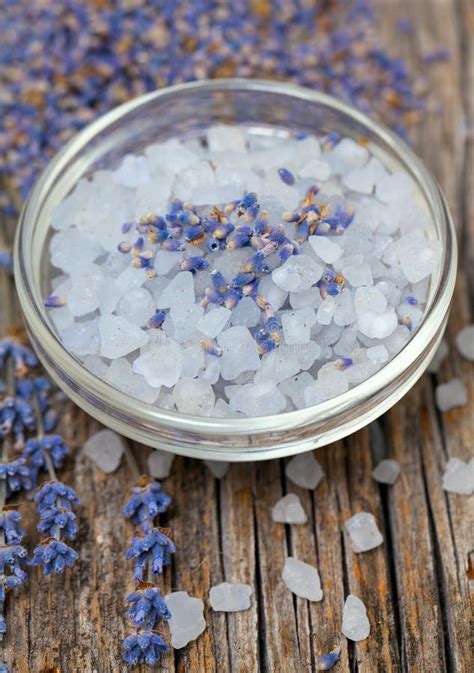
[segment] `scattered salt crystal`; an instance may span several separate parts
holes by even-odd
[[[362,167],[369,160],[369,154],[367,149],[355,141],[349,138],[343,138],[327,156],[327,158],[334,172],[338,174],[345,174],[354,169]]]
[[[289,312],[284,312],[282,315],[282,326],[286,344],[295,344],[306,343],[310,341],[311,327],[316,323],[316,315],[313,309],[309,308],[303,308],[298,310]]]
[[[336,369],[332,363],[330,363],[330,368],[325,370],[320,370],[317,378],[314,384],[305,388],[304,395],[306,406],[311,406],[325,401],[345,392],[349,389],[349,382],[347,373]],[[351,366],[348,370],[349,372],[352,368]]]
[[[391,204],[394,203],[402,203],[403,201],[410,200],[413,192],[413,183],[411,179],[407,174],[400,172],[396,172],[392,174],[386,174],[377,182],[376,189],[376,195],[382,202]]]
[[[278,386],[281,391],[290,398],[297,409],[301,409],[305,407],[304,392],[305,388],[313,384],[315,379],[306,371],[302,371],[297,375],[282,381]]]
[[[159,391],[156,387],[153,387],[148,384],[144,377],[134,372],[131,364],[126,358],[119,358],[112,361],[107,370],[105,377],[106,381],[122,392],[141,401],[152,404],[157,400]]]
[[[271,275],[268,275],[263,277],[259,284],[259,291],[271,305],[274,311],[279,310],[284,304],[288,296],[288,289],[283,289],[274,282]]]
[[[190,378],[181,378],[174,386],[173,391],[173,395],[177,409],[183,413],[204,416],[211,416],[214,408],[215,400],[215,395],[212,386],[206,382]]]
[[[124,317],[129,321],[143,327],[154,313],[154,301],[149,291],[143,288],[139,287],[130,289],[120,300],[116,309],[117,315]]]
[[[126,319],[120,316],[106,315],[99,318],[98,325],[100,340],[100,351],[103,356],[107,358],[113,359],[121,357],[143,346],[148,340],[148,335],[141,329]]]
[[[336,303],[334,297],[328,295],[324,300],[319,307],[317,311],[316,318],[317,322],[322,325],[329,325],[331,322],[336,310]]]
[[[204,618],[204,604],[202,600],[191,596],[186,591],[178,591],[166,595],[164,598],[165,603],[171,614],[171,618],[168,622],[171,635],[171,644],[173,648],[180,649],[198,637],[206,628],[206,622]]]
[[[289,461],[285,468],[285,473],[288,479],[298,486],[305,489],[313,490],[317,487],[324,475],[321,467],[314,457],[312,452],[307,452],[296,456]]]
[[[89,355],[84,358],[83,362],[86,367],[90,372],[94,374],[100,378],[106,378],[107,373],[109,368],[108,364],[101,358],[95,355]]]
[[[301,504],[300,498],[295,494],[287,494],[278,501],[274,506],[272,510],[272,518],[274,522],[289,524],[305,524],[307,521],[307,516]]]
[[[289,257],[283,265],[273,271],[272,275],[272,279],[277,286],[286,291],[292,292],[296,292],[308,289],[320,279],[323,271],[322,267],[315,262],[312,258],[307,255],[300,255]]]
[[[235,411],[240,411],[251,417],[277,414],[285,409],[286,405],[286,400],[284,396],[276,386],[275,382],[269,381],[259,383],[243,385],[234,393],[230,399],[230,408]]]
[[[172,328],[170,336],[180,343],[184,342],[191,338],[195,330],[203,316],[204,308],[198,304],[189,304],[185,302],[173,304],[169,313],[169,318],[172,322]]]
[[[173,251],[162,250],[158,250],[155,256],[154,263],[154,267],[155,271],[159,276],[166,275],[178,265],[182,258],[182,253]]]
[[[308,240],[314,250],[318,256],[320,258],[325,262],[332,263],[341,257],[343,250],[333,239],[328,238],[325,236],[310,236]]]
[[[149,472],[152,477],[156,479],[164,479],[168,477],[170,473],[172,465],[174,461],[175,455],[167,451],[163,451],[155,448],[148,457],[147,462]]]
[[[387,362],[389,358],[389,353],[386,347],[382,344],[383,345],[370,347],[367,350],[367,358],[376,364],[381,365]]]
[[[75,323],[61,331],[61,338],[66,348],[75,354],[82,357],[89,355],[94,355],[99,353],[99,341],[98,318],[92,320],[80,323]]]
[[[177,274],[163,290],[157,299],[156,306],[159,309],[169,308],[175,305],[179,306],[185,304],[194,304],[195,299],[194,294],[194,290],[193,277],[192,273],[188,271],[184,271]]]
[[[262,359],[260,368],[255,376],[255,383],[267,381],[272,381],[277,383],[293,375],[298,373],[301,367],[295,354],[294,356],[285,346],[285,349],[275,349],[270,353],[265,355]]]
[[[208,337],[213,338],[219,334],[227,323],[232,312],[224,307],[220,307],[209,312],[197,321],[197,328]]]
[[[212,587],[209,592],[209,598],[211,606],[214,611],[233,612],[241,611],[249,609],[251,604],[250,598],[252,594],[252,589],[249,585],[240,583],[235,584],[224,582]]]
[[[108,474],[115,472],[119,467],[125,449],[123,439],[113,431],[106,429],[98,432],[91,436],[86,442],[84,446],[84,453],[104,472]]]
[[[463,495],[471,495],[474,491],[474,458],[467,463],[458,458],[450,458],[447,463],[445,468],[445,472],[443,476],[442,486],[445,491]]]
[[[222,479],[227,473],[229,469],[230,463],[223,461],[205,460],[204,462],[212,474],[216,479]]]
[[[376,287],[372,286],[367,287],[362,286],[357,288],[354,297],[354,306],[355,310],[358,315],[368,312],[372,312],[378,314],[382,313],[387,308],[387,300],[383,293]]]
[[[370,633],[370,625],[364,603],[356,596],[350,594],[346,599],[343,609],[342,626],[342,632],[345,637],[356,642],[366,639]]]
[[[132,155],[126,155],[118,169],[113,174],[113,180],[119,184],[123,185],[130,188],[135,188],[144,183],[148,182],[151,178],[149,171],[147,159],[144,157],[136,157]]]
[[[260,311],[257,305],[253,299],[249,297],[243,297],[231,314],[230,321],[232,325],[237,325],[244,326],[249,328],[254,327],[258,324],[260,317]]]
[[[320,579],[318,571],[315,567],[298,560],[293,557],[288,557],[285,562],[284,568],[282,574],[282,579],[289,590],[296,595],[310,601],[318,601],[322,600],[323,596]]]
[[[160,339],[153,342],[149,345],[133,363],[133,371],[142,375],[151,386],[158,388],[162,385],[170,387],[179,381],[182,371],[184,358],[183,351],[177,342],[172,339],[165,336],[161,335]]]
[[[350,536],[353,550],[356,552],[362,552],[370,550],[380,546],[383,542],[383,538],[377,526],[375,518],[372,514],[365,512],[359,512],[345,522],[346,529]]]
[[[469,325],[462,328],[456,337],[456,345],[459,352],[462,357],[470,361],[474,361],[474,325]]]
[[[352,263],[342,267],[342,271],[347,281],[354,287],[374,284],[370,266],[366,263],[357,264]]]
[[[365,312],[359,315],[358,321],[359,329],[361,332],[371,338],[379,339],[383,339],[389,336],[394,332],[398,325],[398,321],[397,316],[393,308],[389,308],[388,310],[380,314],[370,311]]]
[[[435,393],[436,404],[439,410],[443,412],[462,406],[466,405],[468,400],[467,391],[463,382],[458,378],[452,378],[449,382],[436,386]]]
[[[437,350],[434,355],[427,369],[428,373],[436,374],[438,373],[442,363],[449,353],[449,349],[447,341],[444,339],[442,339]]]
[[[260,366],[260,359],[257,353],[256,344],[248,328],[241,326],[233,326],[223,331],[218,335],[217,340],[219,346],[223,352],[221,360],[221,375],[224,380],[231,380],[236,378],[240,373],[251,370],[257,370]]]
[[[400,464],[396,461],[392,459],[382,459],[377,465],[372,472],[372,476],[377,482],[386,484],[393,485],[400,475],[401,469]]]

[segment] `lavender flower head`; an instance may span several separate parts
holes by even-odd
[[[26,534],[20,524],[22,517],[18,510],[4,506],[0,513],[0,533],[3,532],[7,545],[18,545]]]
[[[170,497],[162,491],[161,486],[159,482],[150,480],[148,477],[142,477],[132,489],[132,495],[127,503],[123,513],[125,517],[130,519],[134,525],[139,526],[146,532],[149,532],[153,526],[153,521],[156,516],[166,511],[171,501]]]
[[[60,435],[47,435],[41,438],[33,438],[26,441],[23,451],[22,456],[29,461],[30,468],[33,480],[36,481],[39,471],[43,469],[47,469],[46,456],[49,456],[54,467],[59,469],[63,467],[64,460],[69,452],[69,448],[65,445],[64,440]]]
[[[47,509],[55,506],[59,506],[70,510],[73,505],[77,505],[79,501],[75,492],[72,488],[58,481],[53,481],[49,482],[45,482],[39,489],[35,496],[35,501],[37,502],[39,511],[41,512]]]
[[[150,569],[153,574],[162,574],[163,567],[170,563],[171,556],[175,551],[175,547],[173,543],[161,529],[157,528],[153,528],[145,535],[138,537],[133,537],[125,557],[128,560],[134,559],[134,576],[137,581],[142,580],[146,565],[149,564]]]
[[[167,651],[168,647],[162,638],[156,633],[152,631],[142,631],[138,633],[129,636],[123,641],[124,653],[124,660],[131,665],[136,665],[142,663],[149,665],[154,665],[159,661],[161,654]]]
[[[66,567],[71,567],[79,556],[77,552],[62,541],[52,538],[48,538],[35,548],[31,564],[34,566],[43,565],[43,571],[45,575],[49,575],[53,572],[58,573],[62,573]]]
[[[5,480],[7,487],[7,495],[9,496],[13,492],[21,490],[29,490],[34,486],[31,478],[29,469],[24,458],[20,458],[10,462],[0,463],[0,480]]]
[[[47,537],[53,537],[57,539],[62,538],[73,540],[78,532],[78,526],[76,522],[76,516],[71,510],[56,506],[47,509],[42,513],[40,522],[37,529]]]
[[[6,397],[0,405],[0,438],[4,438],[7,435],[13,432],[15,439],[16,448],[21,448],[24,443],[24,434],[25,430],[31,430],[35,428],[36,423],[33,409],[30,403],[20,398]]]
[[[167,620],[171,618],[171,614],[167,607],[165,602],[160,593],[159,589],[152,584],[143,582],[138,585],[136,590],[127,597],[127,601],[131,604],[127,614],[133,625],[139,628],[153,628],[160,618]]]

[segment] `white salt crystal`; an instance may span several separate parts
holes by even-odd
[[[102,252],[101,247],[93,235],[89,233],[80,231],[76,228],[72,228],[67,230],[56,233],[52,238],[50,244],[50,259],[52,265],[63,270],[69,274],[73,268],[87,266],[93,263]]]
[[[389,353],[386,347],[382,343],[382,345],[370,347],[367,350],[367,358],[376,364],[381,365],[388,361],[389,357]]]
[[[235,411],[240,411],[251,417],[276,414],[284,410],[286,406],[286,400],[283,394],[279,391],[274,382],[267,381],[265,382],[244,385],[239,387],[240,389],[233,394],[230,400],[230,408]]]
[[[459,352],[462,357],[470,361],[474,361],[474,325],[469,325],[462,328],[456,337],[456,345]]]
[[[152,170],[153,175],[153,179],[148,182],[140,184],[135,191],[134,206],[132,218],[136,220],[146,213],[155,213],[166,212],[167,205],[170,198],[174,181],[174,175],[168,171],[171,164],[168,164],[166,173],[164,170]]]
[[[383,542],[383,538],[377,526],[375,518],[372,514],[365,512],[359,512],[345,522],[346,529],[351,539],[352,547],[355,552],[362,552],[370,550],[380,546]]]
[[[446,340],[444,338],[440,343],[438,348],[433,357],[427,369],[428,373],[437,374],[439,371],[442,363],[447,356],[449,351],[449,348]]]
[[[256,344],[248,328],[241,326],[233,326],[223,331],[218,335],[217,340],[219,347],[223,350],[223,354],[221,358],[221,375],[224,380],[230,380],[234,379],[241,373],[247,371],[252,371],[258,369],[260,365],[260,359],[257,353]]]
[[[142,156],[134,156],[129,154],[125,156],[117,170],[113,174],[113,180],[119,184],[123,185],[130,188],[135,188],[144,183],[148,182],[151,178],[148,167],[148,162],[146,158]]]
[[[307,406],[315,405],[325,401],[345,392],[349,389],[349,382],[347,373],[336,369],[331,362],[329,369],[320,370],[316,381],[313,385],[305,388],[304,395],[305,401]],[[352,370],[351,366],[347,371]]]
[[[102,315],[113,313],[115,310],[119,301],[123,294],[123,288],[119,286],[114,279],[108,276],[103,278],[98,287],[98,296],[99,310]]]
[[[181,378],[174,386],[173,391],[173,395],[177,409],[183,413],[201,416],[211,416],[214,408],[215,401],[215,397],[213,389],[211,385],[205,382],[196,379],[188,378]]]
[[[207,140],[210,152],[219,151],[231,151],[246,152],[246,137],[244,129],[234,126],[218,125],[214,125],[207,130]]]
[[[205,460],[204,462],[212,474],[216,479],[222,479],[227,473],[229,469],[230,464],[228,462],[224,461]]]
[[[302,178],[306,178],[307,177],[313,180],[324,181],[330,177],[331,173],[331,168],[328,162],[323,159],[318,159],[316,158],[309,161],[300,169],[299,173]]]
[[[289,311],[282,314],[281,319],[284,336],[286,344],[293,344],[306,343],[310,341],[311,327],[316,323],[316,315],[314,310],[310,308],[305,308],[294,311]]]
[[[230,319],[231,325],[238,325],[248,327],[255,327],[259,321],[261,312],[256,303],[251,297],[243,297],[232,312]]]
[[[382,459],[377,465],[372,472],[372,476],[377,482],[386,484],[393,485],[400,475],[401,469],[400,464],[396,461],[392,459]]]
[[[278,386],[281,391],[282,392],[289,397],[297,409],[301,409],[305,407],[304,392],[305,388],[313,384],[314,380],[312,376],[308,372],[304,371],[296,375],[281,382]]]
[[[354,287],[373,284],[373,279],[371,269],[367,263],[357,264],[352,264],[342,267],[342,272],[348,282]]]
[[[251,604],[250,598],[252,594],[252,589],[249,585],[240,583],[233,584],[226,582],[211,587],[209,594],[209,598],[211,606],[214,611],[233,612],[241,611],[249,609]]]
[[[410,337],[410,333],[407,327],[403,325],[398,325],[396,329],[387,337],[384,339],[384,343],[387,348],[391,354],[395,354],[399,352],[405,345],[409,341]]]
[[[398,321],[397,316],[393,308],[389,308],[388,310],[380,314],[373,312],[369,312],[361,313],[358,318],[358,325],[361,332],[371,338],[382,339],[386,338],[394,332],[398,325]]]
[[[387,306],[387,300],[383,293],[376,287],[370,286],[369,287],[361,286],[356,289],[354,299],[354,304],[355,312],[359,315],[368,312],[379,314],[385,310]]]
[[[336,242],[326,236],[311,236],[307,239],[320,259],[328,263],[332,263],[341,257],[343,250]]]
[[[316,318],[317,322],[321,325],[329,325],[331,322],[336,311],[336,303],[334,297],[328,295],[321,304],[318,309],[316,314]]]
[[[298,560],[292,557],[288,557],[285,562],[282,574],[282,579],[289,590],[296,595],[302,598],[312,601],[318,601],[322,600],[323,596],[320,579],[318,571],[315,567]]]
[[[232,313],[230,310],[220,306],[219,308],[212,310],[198,320],[197,325],[198,330],[210,338],[215,338],[222,330],[228,321]],[[251,300],[254,305],[256,304]]]
[[[177,198],[183,200],[189,200],[195,205],[205,204],[206,200],[199,196],[207,189],[215,185],[215,174],[208,160],[202,160],[194,163],[183,170],[177,177],[174,187],[174,193]]]
[[[181,375],[184,360],[183,351],[179,344],[172,339],[160,333],[160,337],[148,345],[148,346],[133,363],[133,371],[144,376],[149,385],[158,388],[163,385],[167,387],[170,387],[177,383]]]
[[[183,256],[182,252],[177,251],[159,250],[156,253],[154,260],[154,269],[159,276],[166,275],[176,267],[181,260]]]
[[[305,489],[313,490],[317,487],[324,475],[321,467],[314,457],[313,452],[306,452],[298,455],[292,458],[287,464],[285,468],[285,473],[288,479],[298,486]]]
[[[191,596],[186,591],[179,591],[165,595],[164,600],[172,616],[168,623],[171,635],[171,644],[173,648],[180,649],[199,636],[206,629],[206,622],[204,618],[204,604],[202,600]]]
[[[196,328],[203,316],[204,308],[199,304],[189,304],[185,302],[183,303],[174,303],[169,313],[169,317],[172,321],[173,328],[172,333],[173,338],[180,343],[182,343],[191,338]]]
[[[174,461],[175,455],[167,451],[156,449],[148,456],[147,463],[149,472],[152,477],[156,479],[164,479],[168,477],[170,473],[172,465]]]
[[[298,373],[300,369],[300,365],[296,357],[292,354],[290,350],[285,347],[274,350],[262,357],[261,366],[255,376],[255,383],[266,381],[273,381],[277,383],[293,375]]]
[[[201,380],[211,384],[215,384],[219,380],[221,367],[220,362],[220,358],[205,353],[203,366],[199,368],[198,374],[198,378]]]
[[[307,521],[307,516],[301,504],[300,498],[295,494],[287,494],[278,501],[274,506],[272,510],[272,518],[274,522],[289,524],[305,524]]]
[[[360,144],[349,138],[343,138],[334,148],[332,151],[327,154],[327,159],[331,166],[334,173],[343,175],[356,168],[359,168],[366,164],[369,158],[368,150]]]
[[[411,179],[406,173],[400,172],[394,172],[396,173],[384,175],[377,183],[376,188],[376,194],[378,199],[385,203],[392,204],[401,203],[404,201],[410,201],[413,193],[413,183]]]
[[[345,326],[349,325],[356,320],[356,316],[354,308],[353,294],[350,289],[346,288],[335,298],[335,309],[333,317],[334,322],[336,325]]]
[[[65,329],[61,332],[61,338],[65,347],[76,355],[80,356],[93,355],[98,354],[99,350],[99,340],[98,319],[94,318],[92,320],[80,323],[75,323]]]
[[[152,172],[157,170],[160,171],[163,166],[166,166],[166,170],[175,175],[179,173],[192,164],[195,163],[198,157],[195,152],[190,149],[189,144],[185,144],[174,138],[148,146],[145,150],[145,154],[148,160]]]
[[[113,359],[123,356],[143,346],[148,340],[148,335],[141,329],[126,319],[120,316],[106,315],[99,318],[98,325],[100,340],[100,351],[103,356],[108,358]]]
[[[100,378],[106,378],[107,373],[109,368],[108,364],[100,357],[93,355],[88,355],[83,359],[83,363],[88,370]]]
[[[370,633],[370,625],[364,603],[356,596],[350,594],[346,599],[343,609],[342,626],[342,632],[345,637],[356,642],[366,639]]]
[[[467,463],[457,458],[450,458],[446,465],[442,483],[443,489],[448,492],[464,495],[471,495],[474,491],[474,458]]]
[[[290,293],[289,301],[292,308],[297,309],[309,307],[318,308],[323,301],[321,297],[319,287],[312,287],[306,290],[300,292]]]
[[[117,306],[116,314],[125,318],[136,325],[145,326],[154,313],[154,308],[155,304],[149,291],[141,287],[130,289],[121,299]]]
[[[371,194],[376,183],[380,181],[388,174],[380,160],[373,156],[364,167],[353,169],[343,177],[343,182],[348,189],[364,194]]]
[[[463,382],[458,378],[453,378],[447,383],[438,385],[435,390],[435,394],[436,404],[439,410],[443,412],[462,406],[466,405],[468,400],[467,390]]]
[[[87,266],[74,267],[71,271],[71,288],[66,295],[68,307],[73,315],[77,317],[85,315],[92,312],[97,309],[99,305],[98,290],[103,278],[103,272],[101,268],[93,263]]]
[[[307,255],[302,254],[289,257],[284,264],[272,272],[272,279],[277,286],[286,291],[292,292],[296,292],[308,289],[320,279],[323,272],[323,268]]]
[[[108,474],[115,472],[118,468],[125,450],[123,439],[113,431],[106,429],[98,432],[91,436],[86,442],[83,449],[85,454],[104,472]]]
[[[192,273],[188,271],[184,271],[177,274],[163,290],[156,301],[156,308],[161,309],[168,308],[176,305],[179,306],[185,304],[194,304],[195,299],[193,277]]]
[[[152,404],[157,400],[159,391],[157,388],[149,385],[143,376],[134,373],[131,363],[124,357],[113,360],[105,375],[105,380],[122,392],[148,404]]]

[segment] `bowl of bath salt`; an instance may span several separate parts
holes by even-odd
[[[218,460],[253,460],[293,454],[332,442],[366,425],[399,400],[424,372],[436,350],[445,327],[456,274],[455,234],[446,203],[435,181],[409,147],[387,129],[332,97],[287,84],[245,80],[215,80],[176,86],[146,95],[111,111],[79,134],[54,158],[34,188],[21,214],[15,250],[15,273],[19,296],[33,344],[50,375],[79,406],[108,426],[140,442],[185,455]]]

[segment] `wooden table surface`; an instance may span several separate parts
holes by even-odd
[[[426,375],[402,401],[376,423],[345,440],[316,451],[326,477],[314,492],[304,491],[285,481],[283,461],[233,465],[224,480],[216,481],[200,461],[177,458],[164,488],[174,499],[167,521],[177,548],[173,566],[163,577],[163,592],[181,589],[206,600],[210,586],[225,580],[247,582],[253,587],[252,609],[236,614],[213,613],[206,602],[207,631],[188,647],[170,653],[156,670],[185,673],[263,672],[304,673],[314,671],[316,657],[341,645],[341,659],[334,671],[370,673],[396,671],[415,673],[467,672],[473,670],[469,647],[469,593],[474,577],[472,498],[444,493],[441,487],[443,468],[449,457],[470,458],[474,435],[472,405],[474,397],[473,365],[459,358],[453,339],[462,326],[472,321],[474,192],[473,107],[474,5],[468,0],[377,0],[377,19],[387,46],[407,60],[415,72],[423,72],[419,54],[442,45],[450,48],[451,60],[430,68],[435,90],[431,98],[443,104],[443,114],[428,114],[414,132],[415,147],[439,180],[448,199],[460,239],[460,269],[447,335],[451,350],[437,377]],[[38,569],[31,570],[27,585],[8,601],[6,652],[14,673],[122,673],[120,644],[125,634],[124,601],[132,586],[130,564],[122,558],[131,529],[120,514],[132,479],[125,463],[113,476],[104,476],[81,452],[81,446],[99,424],[68,402],[61,423],[63,434],[77,452],[64,477],[80,494],[78,545],[81,558],[74,571],[63,577],[43,578]],[[291,594],[280,579],[284,560],[289,554],[318,566],[325,598],[312,604]],[[373,512],[384,535],[384,545],[358,556],[352,552],[342,523],[360,510]],[[360,597],[366,604],[372,632],[366,641],[353,644],[340,635],[343,598],[350,592]],[[458,375],[468,388],[471,406],[440,414],[434,406],[434,385]],[[286,527],[271,520],[271,507],[287,491],[298,493],[310,520],[305,526]],[[402,465],[402,475],[393,487],[380,486],[371,477],[371,469],[382,456],[395,458]],[[0,271],[0,302],[3,325],[21,320],[11,281]],[[409,17],[415,25],[412,35],[402,35],[394,29],[396,18]],[[24,513],[30,546],[39,538],[27,505]],[[150,449],[136,445],[135,452],[143,467]],[[8,243],[14,228],[6,223],[0,234]]]

